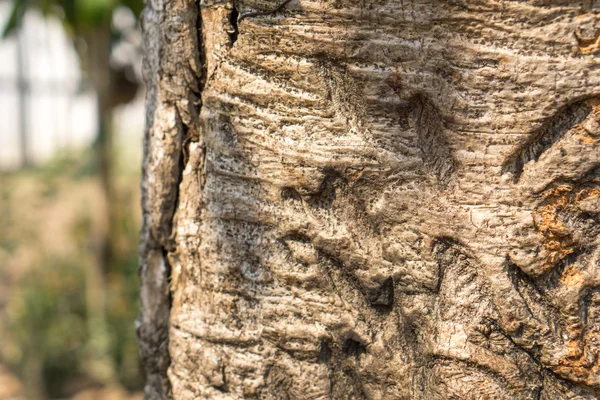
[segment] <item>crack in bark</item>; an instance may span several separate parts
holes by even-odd
[[[239,32],[238,21],[239,23],[239,12],[236,6],[236,0],[233,0],[232,5],[232,9],[229,15],[228,19],[231,26],[231,29],[226,32],[230,35],[231,41],[231,46],[232,48],[238,38]]]
[[[531,161],[537,162],[542,155],[553,146],[575,126],[583,122],[592,111],[592,107],[585,101],[581,101],[563,106],[559,111],[549,118],[530,136],[531,138],[526,142],[512,155],[508,159],[505,163],[502,170],[503,173],[510,172],[513,176],[513,182],[518,183],[522,175],[525,165]]]
[[[240,22],[245,19],[247,18],[259,16],[265,16],[272,15],[284,9],[292,0],[284,0],[284,1],[274,8],[274,9],[266,11],[256,11],[248,12],[243,14],[239,17],[238,22]],[[235,5],[235,0],[234,3]]]
[[[177,39],[181,41],[168,50],[177,55],[184,50],[183,42],[191,45],[195,54],[203,55],[201,36],[201,18],[199,4],[195,2],[182,9],[153,9],[148,4],[144,14],[144,29],[147,39],[154,39],[152,51],[145,62],[149,73],[145,76],[149,89],[147,104],[150,115],[147,119],[143,175],[143,197],[144,223],[142,229],[140,247],[140,284],[142,295],[142,309],[137,328],[142,356],[146,368],[147,382],[145,389],[145,399],[170,399],[173,395],[167,371],[171,362],[169,351],[170,310],[173,300],[171,290],[172,259],[176,256],[175,228],[180,195],[179,190],[185,166],[189,160],[189,141],[198,140],[197,121],[200,105],[200,97],[204,84],[204,72],[198,77],[195,63],[189,61],[183,76],[176,76],[170,69],[175,67],[175,60],[163,57],[165,32],[161,25],[165,19],[176,17],[178,13],[196,12],[196,21],[187,26],[192,37],[182,36]],[[171,93],[170,87],[183,78],[186,95]],[[150,186],[150,182],[161,180],[162,186]],[[163,74],[152,74],[164,68]],[[179,101],[184,98],[188,103]]]
[[[442,187],[446,187],[451,177],[454,173],[456,169],[456,162],[452,156],[452,152],[444,132],[443,121],[439,113],[433,104],[422,95],[417,95],[409,102],[414,104],[413,113],[416,123],[417,139],[417,143],[422,153],[424,162],[437,178],[439,183]]]

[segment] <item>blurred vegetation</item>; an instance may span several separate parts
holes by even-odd
[[[124,42],[131,42],[132,32],[140,27],[125,27],[114,24],[113,16],[124,9],[137,18],[143,7],[143,0],[13,0],[10,18],[2,30],[5,38],[21,27],[27,10],[35,9],[46,16],[59,17],[78,51],[86,81],[91,83],[97,97],[97,138],[90,149],[77,153],[63,153],[44,165],[0,175],[0,338],[0,364],[5,364],[23,381],[26,397],[32,400],[69,397],[86,388],[119,386],[138,391],[143,385],[134,325],[138,313],[137,252],[139,222],[139,174],[120,170],[113,141],[112,114],[114,107],[132,101],[140,85],[131,72],[134,64],[112,63],[113,48]],[[130,45],[132,52],[139,52],[139,42]],[[140,166],[140,160],[129,160],[128,165]]]
[[[129,8],[138,17],[143,7],[143,2],[139,0],[14,0],[12,10],[9,19],[3,30],[3,37],[9,35],[21,25],[26,11],[33,8],[41,12],[43,16],[53,15],[62,20],[68,32],[74,35],[78,35],[84,30],[102,26],[110,26],[112,12],[119,6],[123,6]]]
[[[27,399],[64,398],[86,388],[118,384],[131,391],[140,390],[143,384],[134,327],[134,321],[138,313],[137,250],[139,219],[139,175],[130,172],[115,174],[115,202],[111,203],[116,222],[111,240],[114,245],[112,263],[109,270],[98,276],[96,249],[100,245],[107,228],[104,218],[102,189],[90,150],[77,153],[64,154],[39,167],[0,175],[0,229],[3,233],[0,243],[0,360],[22,379]],[[93,303],[102,308],[103,320],[98,321],[98,310],[92,309]],[[97,279],[103,279],[102,293],[95,292]],[[104,357],[98,357],[98,347],[107,352]],[[101,347],[93,342],[103,341]]]
[[[111,204],[116,200],[114,190],[115,170],[115,157],[113,123],[113,109],[117,106],[133,100],[140,86],[139,75],[134,72],[134,60],[140,54],[134,54],[127,60],[113,62],[113,49],[120,44],[129,43],[129,53],[139,53],[140,43],[130,43],[132,30],[139,31],[139,22],[133,27],[116,23],[113,17],[124,10],[132,14],[135,22],[143,8],[143,0],[13,0],[11,14],[3,29],[3,37],[7,37],[22,27],[27,11],[35,10],[46,16],[53,16],[59,18],[72,39],[74,46],[80,57],[80,64],[85,76],[84,82],[89,82],[95,91],[97,103],[96,112],[98,122],[93,155],[102,186],[102,194],[107,204]],[[108,230],[102,246],[98,250],[98,268],[106,271],[114,264],[112,234],[116,220],[111,207],[105,207]],[[23,132],[24,140],[28,134]]]

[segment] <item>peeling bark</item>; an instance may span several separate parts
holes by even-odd
[[[147,123],[142,187],[144,220],[140,250],[142,311],[137,332],[148,375],[147,399],[593,399],[600,395],[600,204],[600,81],[597,44],[600,3],[592,1],[398,0],[294,0],[281,3],[271,0],[147,0],[143,21],[146,47]]]

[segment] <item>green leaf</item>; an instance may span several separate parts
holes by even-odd
[[[94,26],[109,24],[112,11],[117,5],[117,0],[75,0],[76,19],[77,17],[76,24],[79,26]]]
[[[24,0],[15,0],[11,11],[10,16],[7,22],[3,28],[2,34],[2,38],[6,38],[12,34],[21,24],[26,10],[28,6],[28,1]]]

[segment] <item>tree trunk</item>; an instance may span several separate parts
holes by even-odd
[[[109,273],[114,271],[114,242],[117,219],[115,203],[116,199],[114,188],[113,132],[112,119],[110,61],[111,46],[110,39],[111,33],[110,26],[106,24],[95,27],[85,31],[83,36],[87,46],[87,68],[97,96],[97,110],[98,126],[94,150],[103,197],[102,208],[106,225],[100,232],[95,241],[95,264],[86,271],[86,299],[90,337],[89,342],[90,359],[87,364],[90,374],[99,381],[108,384],[114,382],[116,378],[115,367],[110,357],[110,340],[106,318],[106,311],[107,279]]]
[[[148,375],[147,399],[593,399],[600,395],[600,253],[598,246],[600,227],[600,80],[598,58],[600,2],[553,0],[508,1],[484,0],[291,0],[280,6],[275,0],[201,0],[148,1],[143,17],[146,50],[145,73],[148,89],[143,183],[143,223],[140,267],[142,308],[138,331]]]
[[[19,139],[20,161],[20,167],[25,168],[30,167],[32,163],[31,161],[29,143],[29,120],[30,118],[28,105],[30,88],[29,77],[29,72],[27,56],[27,39],[23,27],[19,27],[17,33],[17,79],[19,111]]]

